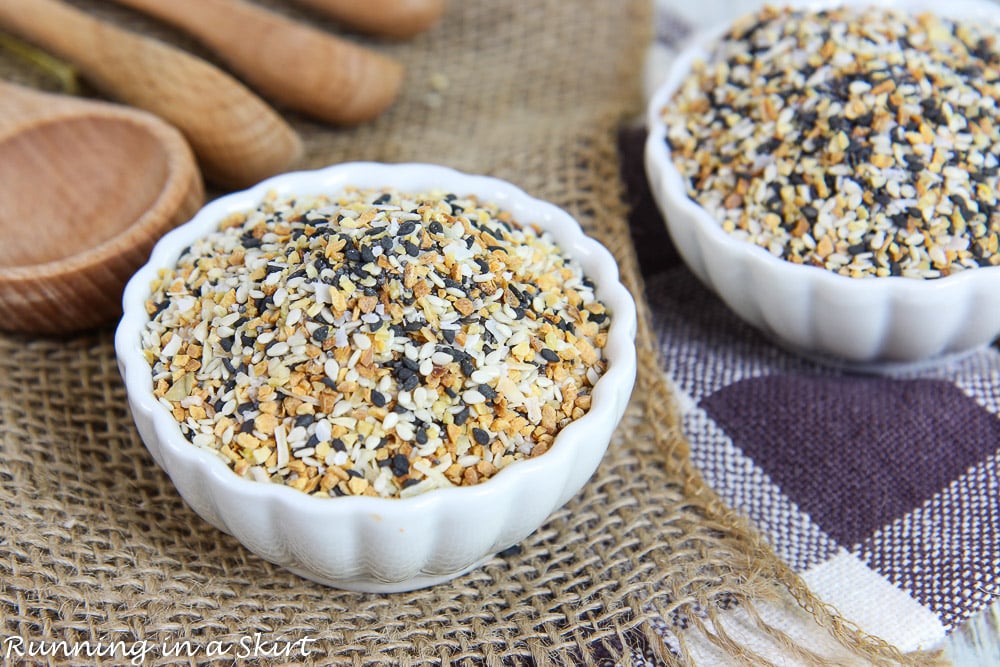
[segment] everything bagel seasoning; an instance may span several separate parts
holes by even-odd
[[[544,454],[561,428],[589,411],[592,388],[607,367],[602,354],[610,318],[578,264],[562,255],[549,235],[476,198],[439,193],[412,194],[348,189],[338,196],[280,199],[271,194],[257,209],[229,216],[211,233],[184,250],[174,267],[161,269],[146,306],[151,318],[141,337],[158,399],[174,416],[187,440],[218,455],[242,477],[284,484],[313,495],[407,497],[433,488],[481,483],[514,461]]]
[[[728,232],[790,262],[814,265],[851,277],[893,276],[936,278],[972,268],[999,265],[1000,209],[999,203],[1000,135],[997,102],[1000,97],[1000,47],[995,26],[957,23],[927,14],[914,16],[890,10],[846,8],[818,11],[767,8],[742,20],[712,47],[707,63],[699,63],[663,112],[674,162],[687,181],[689,196],[707,210]]]

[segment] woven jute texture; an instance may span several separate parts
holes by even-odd
[[[656,624],[688,626],[681,636],[707,640],[734,656],[732,664],[765,664],[725,634],[725,615],[738,606],[797,661],[821,663],[811,652],[755,615],[762,603],[785,604],[855,659],[884,664],[918,661],[856,631],[811,596],[759,538],[717,500],[688,463],[685,445],[651,337],[626,217],[614,141],[616,127],[639,112],[638,73],[651,22],[645,2],[608,1],[454,1],[440,27],[405,44],[369,43],[404,60],[409,76],[402,97],[389,114],[354,130],[333,129],[287,114],[307,142],[306,168],[350,160],[425,161],[502,177],[567,209],[618,257],[625,281],[640,301],[639,380],[630,408],[598,472],[582,492],[522,544],[453,582],[427,590],[391,595],[355,594],[319,587],[262,560],[191,512],[143,447],[131,421],[113,353],[112,328],[67,339],[0,336],[0,605],[3,639],[29,642],[191,642],[195,656],[170,657],[149,649],[145,664],[234,664],[233,652],[212,658],[209,649],[260,635],[265,641],[311,638],[311,655],[287,660],[315,664],[595,664],[609,660],[635,665],[643,653],[673,665],[693,662],[683,640],[670,652],[653,629]],[[74,3],[96,14],[207,54],[191,41],[135,14],[95,1]],[[8,54],[0,54],[0,75],[49,88],[53,84]],[[337,25],[277,3],[269,4],[336,32]],[[67,661],[8,657],[10,664]],[[92,665],[100,660],[81,657],[67,662]],[[127,663],[120,653],[103,664]]]

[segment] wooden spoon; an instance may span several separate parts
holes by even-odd
[[[407,38],[428,29],[436,23],[444,13],[446,0],[297,0],[300,4],[304,4],[337,20],[349,27],[367,33],[394,38]]]
[[[38,333],[65,333],[106,323],[121,312],[120,298],[125,282],[147,258],[154,243],[163,233],[191,217],[204,202],[204,191],[191,149],[177,130],[149,113],[109,103],[42,93],[0,81],[0,266],[0,330]]]
[[[0,5],[0,24],[76,64],[95,85],[112,96],[161,116],[184,133],[202,164],[206,177],[223,186],[243,187],[285,170],[302,154],[301,140],[275,111],[241,84],[215,67],[180,50],[149,38],[139,36],[93,18],[56,0],[1,0]]]
[[[190,33],[211,49],[248,83],[267,96],[309,116],[328,122],[351,124],[369,120],[383,111],[394,101],[402,81],[403,69],[399,63],[376,52],[351,43],[257,6],[238,0],[115,0],[120,4],[145,12]]]

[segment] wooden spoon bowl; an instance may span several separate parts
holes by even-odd
[[[40,333],[67,333],[108,323],[120,313],[120,298],[125,282],[146,259],[155,241],[165,232],[190,218],[204,202],[204,189],[191,150],[179,132],[151,114],[113,104],[39,93],[0,81],[0,251],[0,330]]]

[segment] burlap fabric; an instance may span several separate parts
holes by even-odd
[[[233,653],[210,657],[210,642],[236,643],[259,632],[266,641],[312,638],[311,655],[286,660],[316,664],[651,664],[693,664],[684,639],[710,642],[739,664],[765,664],[725,630],[733,608],[793,663],[918,663],[926,656],[903,656],[882,641],[862,635],[818,603],[760,539],[723,505],[692,468],[640,298],[639,381],[632,404],[600,469],[583,491],[523,544],[464,577],[432,589],[393,595],[348,594],[309,583],[255,556],[189,511],[143,447],[132,424],[114,359],[111,329],[62,340],[0,336],[0,507],[0,603],[4,640],[191,642],[196,655],[172,657],[155,648],[146,653],[146,664],[234,664]],[[307,141],[306,168],[348,160],[427,161],[499,176],[567,209],[619,258],[624,279],[636,296],[643,292],[627,227],[614,142],[615,127],[639,111],[638,73],[651,22],[644,2],[455,1],[435,31],[404,44],[375,44],[407,62],[409,82],[397,106],[378,121],[353,130],[335,130],[288,115]],[[189,41],[139,16],[95,2],[77,3],[96,13],[204,53]],[[781,608],[801,622],[801,633],[781,633],[758,612],[767,606]],[[50,84],[5,54],[0,72],[16,80]],[[664,624],[686,628],[678,644],[666,647],[655,630]],[[8,656],[10,664],[65,661]],[[332,31],[338,26],[298,12]],[[120,655],[102,662],[119,665],[129,659]],[[75,664],[99,663],[96,658],[77,658]]]

